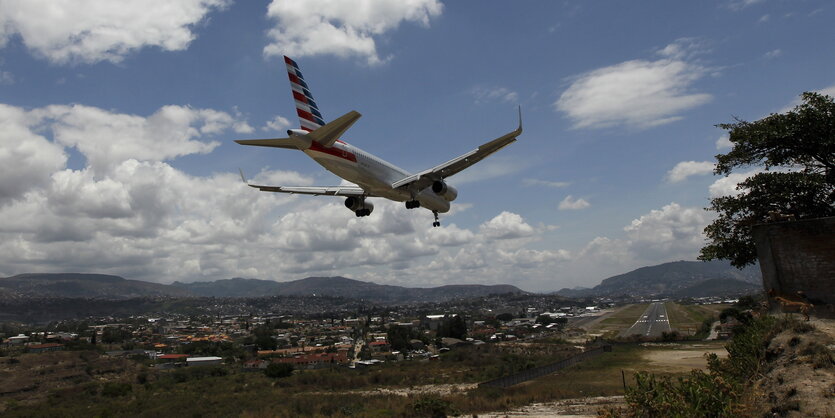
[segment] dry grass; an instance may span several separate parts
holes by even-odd
[[[704,320],[710,318],[718,318],[720,312],[732,305],[724,304],[698,305],[683,305],[672,302],[665,303],[670,322],[670,326],[685,335],[691,335],[695,333],[701,325]]]

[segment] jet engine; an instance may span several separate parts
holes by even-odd
[[[443,181],[437,180],[432,185],[432,191],[436,194],[442,197],[449,202],[454,201],[457,197],[457,190],[453,187],[447,184]]]
[[[346,198],[345,202],[345,206],[355,213],[357,217],[361,217],[370,215],[374,208],[374,206],[371,202],[367,202],[364,198],[356,197],[351,196]]]

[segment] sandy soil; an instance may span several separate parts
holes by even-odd
[[[465,392],[476,388],[479,383],[462,383],[460,384],[445,384],[427,385],[399,388],[377,388],[370,390],[340,391],[340,393],[364,396],[389,395],[397,395],[402,396],[431,394],[434,395],[447,395],[456,392]],[[321,392],[312,392],[315,393],[323,393]]]
[[[687,372],[693,369],[705,369],[707,366],[706,353],[715,353],[722,358],[729,356],[727,352],[723,347],[715,345],[693,345],[680,349],[658,350],[652,350],[645,352],[642,356],[646,363],[643,365],[648,370],[666,372]]]
[[[762,377],[754,384],[755,397],[762,401],[756,404],[760,408],[759,415],[769,415],[795,417],[835,417],[835,338],[835,320],[813,319],[811,323],[816,329],[808,329],[802,326],[808,323],[800,322],[795,326],[780,333],[771,341],[767,349],[765,369]]]
[[[585,398],[565,399],[560,401],[545,403],[537,403],[510,410],[476,414],[481,418],[492,418],[515,417],[522,416],[532,418],[569,417],[596,417],[598,409],[602,407],[622,407],[626,405],[622,396],[613,396],[611,397],[591,397]]]

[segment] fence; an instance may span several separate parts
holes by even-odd
[[[546,365],[533,368],[517,373],[478,384],[481,386],[504,388],[543,376],[597,356],[603,353],[612,351],[612,345],[603,346],[588,350],[563,360]]]

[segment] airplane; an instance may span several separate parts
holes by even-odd
[[[268,192],[346,197],[344,205],[359,217],[369,216],[375,206],[366,198],[377,197],[405,203],[407,210],[422,207],[433,212],[434,218],[433,227],[440,227],[439,213],[446,213],[458,195],[457,189],[446,182],[447,178],[467,168],[515,141],[522,132],[521,106],[519,110],[519,124],[516,130],[490,141],[467,153],[429,169],[413,174],[339,139],[362,115],[353,110],[330,122],[325,122],[296,62],[285,56],[284,58],[300,124],[300,129],[288,129],[286,138],[235,140],[240,145],[271,147],[300,150],[329,171],[356,186],[309,187],[256,185],[248,183],[241,170],[241,178],[248,186]]]

